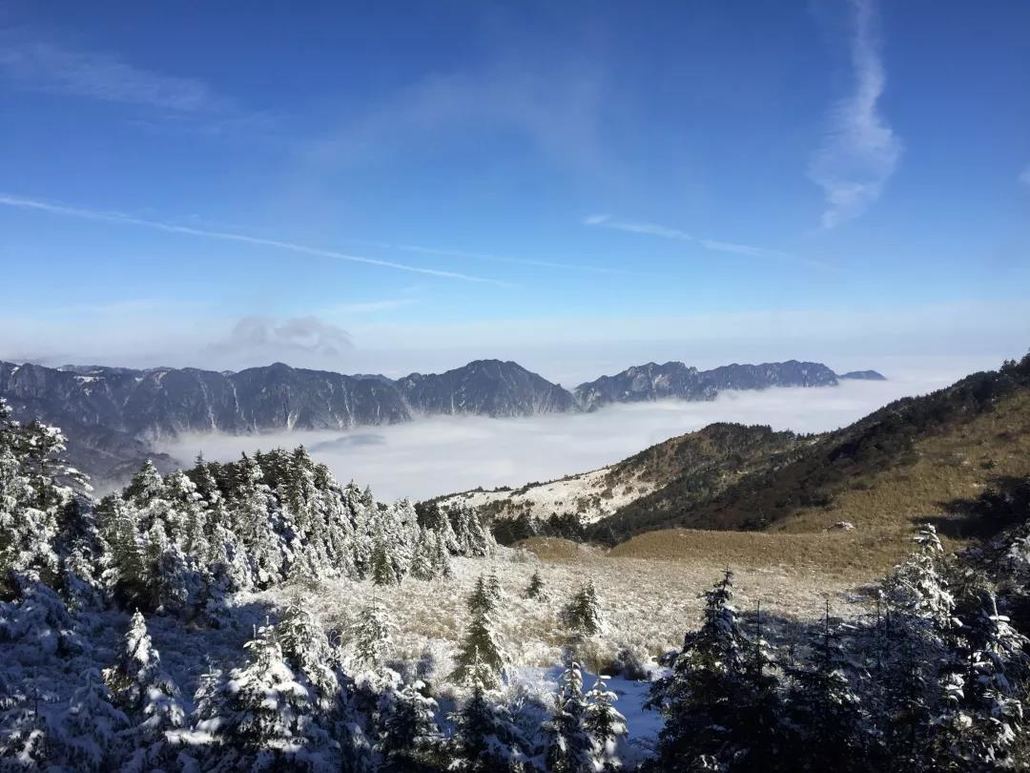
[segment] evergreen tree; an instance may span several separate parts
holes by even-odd
[[[563,609],[561,615],[562,622],[570,629],[578,634],[589,636],[598,633],[602,625],[596,591],[592,582],[586,582]]]
[[[439,730],[435,721],[436,701],[428,695],[425,684],[418,679],[403,684],[399,690],[385,690],[380,694],[378,710],[380,732],[377,747],[385,762],[384,770],[409,771],[417,768],[427,757],[439,740]]]
[[[595,752],[593,740],[587,724],[587,704],[582,690],[583,682],[580,666],[568,652],[565,667],[559,678],[553,715],[545,727],[548,737],[546,756],[547,769],[556,773],[586,773],[595,769]]]
[[[390,622],[374,598],[372,602],[362,610],[352,631],[352,635],[355,643],[353,659],[356,665],[369,671],[376,672],[382,668],[385,655],[391,643]]]
[[[492,773],[496,771],[517,770],[526,761],[522,748],[525,744],[506,707],[500,702],[496,693],[488,687],[496,678],[493,669],[475,658],[467,669],[466,683],[470,686],[469,696],[458,712],[451,717],[454,724],[454,733],[450,745],[451,762],[448,769],[478,773]]]
[[[1011,764],[1010,755],[1023,728],[1023,688],[1019,685],[1027,676],[1029,640],[1012,628],[1007,617],[998,613],[996,596],[990,589],[984,588],[978,593],[979,603],[962,628],[962,642],[956,654],[954,669],[947,673],[941,684],[942,710],[933,723],[939,730],[934,742],[934,764],[941,770],[966,770],[987,762],[1004,768]]]
[[[947,577],[944,551],[933,525],[924,525],[918,529],[914,539],[917,550],[881,584],[888,612],[885,622],[885,632],[889,653],[879,675],[881,693],[876,700],[881,721],[884,755],[897,770],[920,769],[932,764],[934,736],[932,721],[938,704],[946,697],[939,687],[954,682],[946,673],[951,669],[952,652],[957,642],[956,635],[961,624],[956,617],[956,601]]]
[[[831,623],[827,609],[822,632],[814,643],[811,663],[787,668],[791,683],[787,699],[788,716],[797,736],[795,748],[791,754],[800,770],[822,771],[829,770],[867,770],[868,762],[864,739],[863,719],[859,697],[852,688],[847,673],[848,666],[836,626]]]
[[[505,657],[493,634],[493,616],[497,603],[493,584],[480,575],[467,602],[470,618],[462,644],[456,659],[457,666],[450,677],[453,681],[468,685],[473,678],[482,682],[485,687],[492,688],[497,686],[506,661]]]
[[[593,686],[586,696],[585,726],[592,740],[593,750],[593,769],[606,773],[622,769],[622,763],[617,750],[618,739],[627,734],[626,718],[613,706],[617,699],[614,692],[608,690],[604,675],[598,675]]]
[[[431,531],[433,552],[432,556],[433,568],[434,574],[439,577],[450,578],[453,574],[449,552],[446,547],[447,539],[446,535],[435,531]]]
[[[534,571],[526,588],[523,594],[524,598],[529,599],[537,599],[541,597],[543,588],[543,582],[538,571]]]
[[[389,585],[394,584],[399,580],[384,544],[380,542],[374,550],[372,558],[371,578],[374,585]]]
[[[309,738],[314,733],[311,700],[307,688],[297,680],[285,660],[273,626],[267,625],[259,628],[255,637],[245,645],[251,657],[248,664],[231,672],[229,680],[222,686],[220,699],[215,705],[223,723],[214,722],[214,726],[224,723],[223,737],[229,742],[229,758],[235,766],[250,765],[260,769],[302,757]]]
[[[671,771],[720,766],[730,770],[776,770],[776,717],[780,708],[776,705],[774,686],[764,667],[765,656],[748,640],[739,624],[732,600],[732,573],[727,571],[723,579],[705,594],[705,610],[701,629],[686,635],[683,647],[676,659],[671,674],[655,683],[650,702],[664,713],[666,723],[659,736],[656,763],[660,770]]]
[[[429,531],[420,530],[419,538],[416,544],[409,572],[413,578],[426,581],[433,579],[436,575],[434,560],[434,548]]]
[[[312,701],[323,711],[330,711],[339,699],[340,683],[334,667],[334,660],[328,637],[311,612],[302,606],[295,604],[287,608],[276,628],[278,638],[285,658],[294,669],[302,675],[310,687]]]
[[[110,496],[103,499],[98,508],[98,516],[100,532],[107,554],[107,567],[103,574],[103,579],[125,606],[147,605],[149,598],[149,590],[153,582],[152,574],[147,566],[139,531],[139,517],[136,505],[119,497]]]
[[[98,670],[89,667],[82,675],[83,683],[75,690],[64,711],[51,717],[46,735],[46,761],[49,766],[63,766],[70,770],[98,771],[121,760],[125,750],[122,736],[128,725],[128,719],[124,713],[113,705],[110,694]]]
[[[104,676],[115,696],[136,724],[127,732],[133,748],[123,769],[130,771],[148,771],[157,769],[174,758],[174,752],[167,739],[167,734],[184,726],[185,716],[178,688],[170,677],[161,670],[159,654],[153,646],[143,616],[138,611],[133,615],[125,640],[125,650],[117,666],[107,671]]]
[[[496,543],[489,529],[483,524],[482,520],[476,511],[467,505],[459,504],[449,507],[447,513],[454,535],[457,553],[465,556],[480,557],[490,555],[496,548]]]
[[[83,491],[87,486],[84,477],[64,461],[65,439],[59,429],[35,421],[23,427],[12,420],[9,408],[4,402],[0,407],[0,541],[0,583],[12,586],[18,583],[16,575],[26,575],[29,580],[40,580],[51,585],[56,585],[61,573],[60,561],[55,545],[67,509],[73,506],[74,496],[73,486]]]

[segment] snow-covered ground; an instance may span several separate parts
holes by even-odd
[[[442,503],[461,503],[477,508],[493,503],[502,503],[502,509],[498,511],[498,517],[515,517],[523,512],[535,518],[545,519],[551,515],[570,513],[579,515],[583,523],[591,523],[614,514],[617,510],[635,500],[652,492],[656,487],[654,482],[635,479],[612,485],[609,476],[611,466],[544,483],[532,484],[518,489],[485,491],[477,490],[458,493],[443,499]]]
[[[602,631],[585,642],[581,652],[584,668],[607,670],[621,649],[646,662],[681,646],[684,631],[698,622],[702,606],[699,594],[720,578],[726,566],[610,557],[584,551],[582,559],[558,562],[543,561],[523,551],[504,550],[490,559],[454,558],[454,577],[426,582],[408,579],[395,586],[375,586],[369,582],[340,579],[288,586],[252,596],[252,602],[280,606],[299,600],[316,612],[326,627],[347,632],[362,607],[376,599],[390,615],[394,628],[390,655],[399,660],[431,659],[437,676],[448,675],[468,618],[464,602],[478,576],[495,573],[503,594],[496,616],[496,631],[514,667],[549,667],[560,662],[567,634],[559,621],[559,612],[576,590],[589,581],[595,585],[603,621]],[[846,580],[777,567],[735,569],[739,609],[745,614],[753,612],[760,602],[765,638],[775,638],[777,631],[799,619],[815,619],[822,614],[828,597],[834,616],[852,617],[865,611]],[[544,598],[524,599],[522,593],[534,571],[538,571],[544,583]]]
[[[651,680],[633,680],[621,677],[606,675],[605,681],[609,690],[617,695],[615,707],[626,719],[627,734],[620,740],[619,755],[624,765],[631,767],[649,757],[654,750],[657,738],[663,724],[663,718],[659,713],[645,707],[651,685]],[[556,692],[558,679],[562,671],[560,665],[548,668],[523,667],[515,671],[514,678],[529,688],[531,692],[542,697],[551,696]],[[596,674],[584,671],[584,689],[591,689],[596,679]]]

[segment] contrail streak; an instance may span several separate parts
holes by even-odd
[[[72,207],[6,194],[0,194],[0,205],[11,207],[34,210],[71,217],[144,227],[167,232],[275,248],[313,256],[382,267],[402,271],[462,281],[507,286],[503,281],[461,273],[412,265],[303,245],[295,243],[234,233],[202,229],[134,217],[122,214]]]

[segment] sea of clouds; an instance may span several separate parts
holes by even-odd
[[[543,481],[602,467],[669,438],[721,421],[771,425],[774,429],[811,433],[839,428],[900,397],[925,393],[954,382],[954,373],[936,368],[895,375],[886,382],[843,381],[838,387],[810,388],[775,388],[762,391],[725,392],[712,402],[665,401],[611,406],[588,414],[565,414],[513,419],[494,419],[483,417],[433,417],[395,426],[357,428],[350,431],[299,431],[241,436],[214,434],[182,436],[162,449],[187,465],[200,451],[207,459],[228,460],[256,449],[305,445],[314,457],[330,467],[339,480],[369,484],[379,499],[422,498],[478,487],[516,486],[532,481]]]

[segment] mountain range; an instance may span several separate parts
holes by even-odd
[[[0,393],[20,420],[38,418],[62,427],[69,440],[69,456],[81,469],[96,478],[121,478],[149,455],[160,466],[171,467],[174,461],[153,452],[150,444],[158,439],[194,432],[244,433],[296,429],[349,429],[357,426],[393,424],[433,415],[472,415],[510,417],[594,410],[608,404],[662,399],[711,400],[722,390],[759,389],[776,386],[815,387],[836,385],[840,378],[884,378],[873,370],[839,375],[821,363],[791,361],[756,365],[729,365],[705,371],[677,362],[641,365],[578,386],[571,392],[510,361],[478,360],[440,374],[412,374],[396,380],[380,375],[353,375],[296,368],[280,363],[233,372],[220,372],[190,368],[156,368],[143,370],[98,366],[66,366],[58,368],[0,362]]]
[[[675,555],[677,544],[692,544],[697,530],[816,534],[846,530],[855,562],[884,569],[904,554],[913,522],[934,522],[943,535],[958,538],[997,531],[1009,524],[996,515],[1024,497],[1030,477],[1030,354],[1020,362],[1009,362],[997,371],[979,372],[928,395],[900,399],[839,430],[809,435],[773,431],[769,427],[719,423],[659,443],[611,466],[548,482],[528,484],[516,489],[474,490],[437,498],[438,503],[471,505],[489,518],[515,521],[505,530],[516,539],[548,530],[547,520],[567,523],[570,516],[582,525],[578,538],[614,545],[616,555]]]

